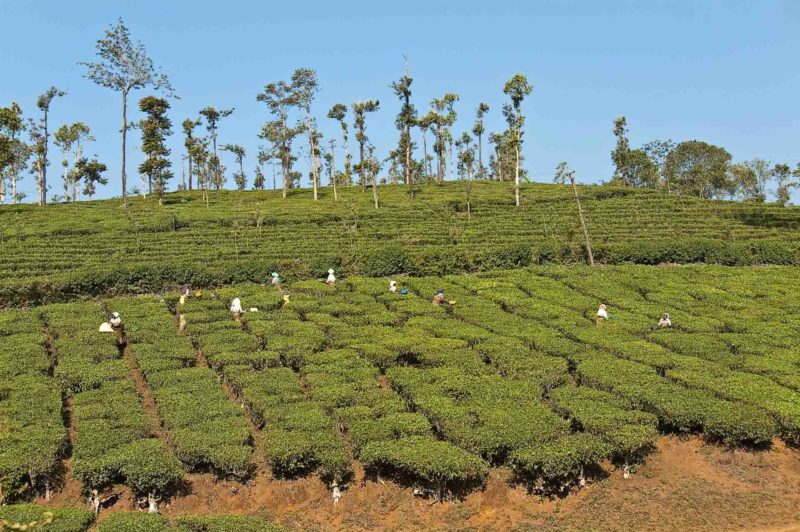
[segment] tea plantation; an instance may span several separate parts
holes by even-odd
[[[209,472],[225,482],[246,483],[261,462],[276,479],[318,476],[326,485],[346,488],[360,469],[369,478],[388,480],[433,500],[450,500],[480,489],[493,467],[512,470],[511,480],[543,496],[565,495],[594,480],[601,470],[627,475],[649,457],[660,434],[701,434],[708,444],[758,451],[780,440],[793,447],[800,443],[800,269],[790,266],[729,267],[704,265],[661,267],[633,265],[601,267],[551,265],[466,275],[398,277],[405,294],[389,293],[387,278],[345,277],[332,287],[314,279],[287,283],[288,303],[277,288],[246,282],[205,291],[181,304],[175,294],[109,297],[0,311],[0,478],[5,502],[20,502],[56,487],[65,458],[90,501],[120,485],[153,504],[175,497],[188,474]],[[98,530],[262,530],[274,526],[259,518],[214,517],[171,519],[140,513],[116,513],[96,526]],[[51,518],[51,530],[85,530],[93,520],[92,511],[60,509],[54,514],[30,505],[0,506],[0,519],[15,523]],[[114,335],[95,332],[109,311],[120,311],[127,329],[125,348],[118,348]],[[739,225],[742,242],[760,231],[727,218],[733,207],[721,206],[715,224]],[[205,232],[164,232],[164,241],[150,249],[169,249],[168,238],[199,238]],[[233,298],[240,297],[246,313],[236,322],[227,308]],[[440,287],[454,304],[434,306],[430,299]],[[125,243],[87,236],[87,240],[106,250]],[[595,324],[598,303],[607,303],[610,320]],[[670,312],[674,327],[660,330],[655,324],[664,312]],[[113,211],[109,204],[85,207],[92,216]],[[421,235],[440,213],[416,222]],[[623,196],[596,202],[623,205],[633,199]],[[285,237],[288,246],[311,246]],[[629,239],[642,231],[631,223]],[[185,329],[179,333],[179,314],[184,316]],[[148,410],[143,393],[156,404]],[[402,223],[385,231],[403,232]],[[207,211],[192,207],[198,218]]]
[[[404,186],[380,186],[380,209],[373,209],[371,193],[363,193],[356,187],[342,189],[340,201],[334,203],[331,191],[323,187],[319,201],[313,201],[309,190],[293,190],[285,201],[278,192],[211,192],[207,204],[199,192],[169,194],[162,207],[153,199],[134,198],[126,211],[116,199],[46,207],[0,205],[0,304],[58,302],[80,295],[167,290],[184,281],[206,286],[248,281],[262,282],[276,268],[287,278],[317,277],[332,266],[349,275],[381,276],[403,272],[416,276],[454,274],[548,263],[585,263],[583,238],[571,189],[557,185],[527,184],[522,189],[522,207],[514,208],[512,184],[504,182],[477,182],[473,184],[471,220],[467,218],[464,183],[419,186],[414,200],[409,202]],[[713,263],[731,265],[800,263],[800,208],[748,203],[717,202],[638,189],[590,186],[580,188],[596,259],[603,263]]]

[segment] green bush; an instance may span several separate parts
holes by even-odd
[[[115,512],[110,515],[97,526],[97,532],[161,532],[170,530],[167,519],[159,515],[139,512]]]
[[[23,530],[19,528],[14,528],[14,525],[29,525],[34,522],[38,524],[28,528],[34,530],[42,530],[50,532],[86,532],[94,520],[94,514],[90,510],[75,508],[60,508],[39,506],[34,504],[14,504],[0,507],[0,530],[9,529]]]
[[[463,486],[483,483],[488,473],[488,465],[478,457],[446,442],[437,441],[425,436],[413,436],[395,440],[391,440],[369,443],[361,450],[360,459],[367,470],[396,477],[400,480],[407,479],[417,479],[430,489],[460,491]]]
[[[392,275],[408,271],[408,267],[410,259],[410,255],[406,247],[398,245],[381,246],[373,250],[367,254],[364,260],[364,275],[371,277],[380,277]]]

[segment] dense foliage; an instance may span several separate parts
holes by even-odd
[[[387,478],[439,499],[457,495],[482,484],[491,466],[509,465],[518,481],[541,493],[565,493],[588,480],[608,460],[627,471],[651,452],[660,433],[696,433],[722,445],[765,448],[778,437],[793,445],[800,441],[800,357],[795,340],[800,332],[798,288],[784,280],[798,275],[795,267],[728,268],[705,266],[647,268],[638,266],[596,268],[549,266],[464,276],[399,278],[407,294],[389,293],[387,279],[352,277],[330,287],[318,280],[297,281],[282,288],[248,283],[203,292],[181,303],[176,295],[127,297],[0,312],[0,330],[29,363],[6,356],[13,383],[0,401],[8,445],[3,454],[4,489],[30,485],[40,490],[60,456],[65,427],[58,422],[58,383],[72,406],[74,471],[92,497],[121,482],[140,495],[165,499],[186,468],[241,479],[249,473],[255,447],[279,479],[315,474],[327,483],[347,486],[357,459],[369,476]],[[95,333],[104,309],[121,311],[127,330],[125,349],[117,347],[114,336]],[[147,387],[155,402],[155,413],[144,412],[141,386]],[[609,305],[610,320],[595,324],[595,311],[601,301]],[[245,311],[237,322],[229,309],[230,300],[240,297]],[[433,306],[431,295],[442,287],[452,305]],[[26,378],[33,382],[28,400],[13,390]],[[673,315],[671,330],[654,326],[664,311]],[[15,400],[31,406],[14,408]]]
[[[161,208],[155,200],[133,199],[125,212],[113,201],[51,206],[46,212],[31,206],[0,206],[0,304],[65,300],[80,295],[164,290],[187,281],[199,286],[248,281],[263,282],[275,268],[287,279],[320,276],[331,266],[343,273],[377,276],[403,272],[414,275],[438,275],[519,267],[541,263],[581,263],[585,261],[582,234],[571,189],[553,185],[524,185],[521,209],[513,209],[509,183],[475,182],[471,195],[471,221],[467,217],[463,185],[452,183],[420,188],[410,203],[400,187],[384,187],[380,209],[374,210],[370,194],[362,194],[357,187],[342,188],[339,202],[334,202],[328,189],[320,189],[320,201],[314,202],[305,191],[292,191],[285,202],[274,192],[223,192],[211,195],[208,207],[197,192],[167,195]],[[800,210],[769,205],[717,202],[626,188],[583,187],[581,194],[596,261],[615,264],[629,262],[646,264],[703,262],[731,265],[798,263]]]

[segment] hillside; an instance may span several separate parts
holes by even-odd
[[[571,188],[555,185],[525,184],[521,209],[514,208],[511,183],[485,182],[474,183],[471,221],[466,218],[464,182],[419,187],[414,201],[409,203],[404,186],[380,186],[380,209],[372,208],[372,195],[353,188],[342,190],[342,201],[334,204],[331,190],[322,188],[320,201],[314,203],[308,190],[293,190],[285,201],[278,192],[211,192],[207,206],[199,192],[169,194],[162,207],[155,200],[136,198],[126,212],[116,199],[46,207],[0,205],[0,303],[53,300],[79,294],[161,289],[187,280],[199,285],[262,280],[275,268],[289,279],[319,276],[332,265],[344,274],[382,275],[401,272],[416,275],[437,275],[523,266],[532,263],[584,261],[582,236]],[[796,264],[800,245],[800,208],[710,201],[643,190],[587,186],[580,188],[596,259],[605,263],[704,262],[726,264]]]
[[[0,474],[10,503],[55,487],[50,506],[83,506],[82,493],[119,494],[100,514],[100,530],[137,530],[154,520],[151,530],[225,530],[246,525],[221,514],[245,514],[297,529],[590,529],[718,529],[721,519],[731,528],[776,528],[796,523],[800,476],[796,447],[800,441],[800,317],[795,267],[743,267],[695,266],[664,268],[628,265],[599,268],[551,266],[480,274],[401,279],[409,294],[389,294],[385,279],[352,277],[332,287],[312,279],[285,285],[291,299],[284,306],[278,289],[247,283],[208,291],[181,306],[175,293],[99,299],[0,312],[1,429]],[[121,311],[128,328],[126,344],[119,350],[113,336],[93,332],[111,310]],[[164,519],[133,513],[135,496],[159,499]],[[36,519],[35,508],[0,507],[0,518]],[[244,308],[258,307],[235,322],[227,308],[232,297],[241,297]],[[453,306],[433,306],[429,298],[436,288],[444,288]],[[190,525],[185,517],[218,513],[218,524]],[[610,320],[598,326],[593,318],[599,300],[608,303]],[[665,310],[672,314],[674,329],[656,329],[653,324]],[[91,516],[76,510],[57,516],[91,523]],[[330,501],[334,480],[344,489],[338,507]],[[186,331],[179,332],[178,313],[185,315]]]

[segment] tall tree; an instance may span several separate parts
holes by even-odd
[[[33,147],[33,151],[35,158],[35,165],[34,169],[37,175],[38,205],[42,206],[47,203],[47,168],[49,165],[48,155],[49,137],[49,131],[48,116],[53,98],[65,96],[65,92],[60,90],[53,86],[37,98],[37,106],[42,114],[37,122],[30,121],[30,130]]]
[[[246,176],[243,169],[243,160],[246,154],[244,147],[236,144],[226,144],[221,147],[222,151],[227,151],[233,154],[236,160],[239,170],[234,173],[234,181],[236,184],[238,190],[242,191],[246,189]]]
[[[431,157],[429,157],[427,150],[427,133],[430,128],[433,127],[437,120],[438,116],[433,110],[431,110],[417,120],[416,124],[421,130],[423,142],[423,168],[426,176],[426,180],[430,180],[432,177]]]
[[[305,111],[306,119],[305,127],[309,140],[313,197],[316,202],[318,198],[319,174],[319,164],[318,151],[316,143],[316,135],[311,113],[311,106],[319,89],[319,85],[316,70],[305,68],[301,68],[295,70],[291,78],[292,87],[295,94],[294,100],[296,104],[301,110]]]
[[[345,156],[344,165],[344,172],[345,180],[343,184],[352,185],[352,158],[348,150],[348,125],[345,119],[347,112],[347,106],[341,103],[337,103],[330,109],[327,116],[332,119],[337,120],[341,125],[343,141],[343,148]]]
[[[620,184],[624,186],[629,186],[630,184],[627,180],[627,170],[630,147],[627,137],[627,124],[625,116],[619,116],[614,121],[613,133],[616,138],[616,143],[615,148],[611,153],[611,157],[615,168],[612,182]]]
[[[786,206],[791,198],[791,190],[800,187],[800,162],[797,168],[793,173],[788,164],[776,164],[772,172],[773,178],[776,183],[776,203],[782,206]]]
[[[379,201],[377,189],[377,176],[381,169],[382,165],[381,161],[374,156],[374,147],[370,142],[366,148],[366,158],[361,164],[362,168],[370,182],[372,190],[374,207],[375,209],[379,209]]]
[[[471,201],[472,175],[474,170],[475,156],[475,149],[472,143],[472,139],[468,133],[464,132],[460,138],[455,141],[458,152],[458,161],[459,173],[466,184],[466,200],[468,220],[471,220]]]
[[[366,100],[368,101],[353,102],[352,107],[354,118],[354,127],[356,131],[356,139],[359,144],[359,154],[360,158],[359,162],[356,166],[356,170],[359,175],[359,180],[361,187],[363,193],[366,190],[367,182],[367,168],[365,165],[365,150],[368,140],[366,133],[366,128],[365,117],[366,113],[378,111],[380,106],[379,100]]]
[[[391,85],[395,95],[401,100],[401,108],[396,118],[395,123],[397,128],[400,132],[400,138],[397,150],[398,157],[403,168],[406,184],[408,188],[409,197],[413,199],[413,178],[411,172],[412,168],[411,155],[413,148],[411,137],[411,129],[416,123],[416,119],[417,115],[415,107],[410,103],[412,79],[407,73]]]
[[[54,134],[55,145],[62,150],[63,184],[65,200],[71,199],[76,202],[80,197],[80,179],[74,175],[75,166],[82,156],[83,146],[83,141],[94,141],[94,137],[92,137],[89,126],[81,122],[77,122],[70,125],[62,125]],[[72,163],[68,160],[71,154],[73,157]]]
[[[478,179],[485,179],[485,170],[482,159],[482,136],[485,131],[484,122],[484,116],[489,110],[489,106],[486,102],[481,102],[476,111],[476,121],[472,129],[472,133],[477,137],[478,145]]]
[[[455,123],[457,116],[454,106],[459,99],[459,95],[452,93],[447,93],[441,98],[431,100],[431,109],[433,113],[430,117],[432,121],[435,140],[433,148],[437,156],[437,180],[441,183],[444,179],[446,168],[446,157],[448,142],[451,137],[450,129]]]
[[[206,127],[208,131],[212,145],[212,150],[209,160],[211,178],[217,191],[224,185],[224,169],[219,159],[217,149],[218,125],[221,120],[229,116],[234,112],[234,108],[217,110],[214,106],[209,106],[198,112],[206,120]]]
[[[263,91],[257,95],[257,100],[265,103],[270,113],[274,116],[275,120],[264,123],[259,137],[268,141],[272,144],[272,149],[280,161],[282,169],[283,188],[282,197],[286,198],[288,188],[292,186],[296,176],[292,169],[295,158],[292,153],[292,144],[296,136],[303,132],[304,128],[300,123],[293,127],[288,126],[288,112],[295,104],[296,94],[291,85],[283,81],[278,81],[265,86]]]
[[[554,183],[560,184],[564,185],[568,177],[568,169],[566,161],[561,161],[556,167],[556,171],[553,180]]]
[[[150,86],[157,90],[163,91],[169,96],[174,96],[174,91],[166,75],[156,69],[142,42],[133,42],[128,28],[120,17],[117,23],[105,31],[105,37],[98,40],[96,45],[99,61],[79,63],[87,67],[85,76],[101,86],[111,89],[120,93],[122,97],[122,153],[121,170],[123,205],[127,206],[126,151],[126,138],[129,125],[127,119],[127,98],[130,91]]]
[[[337,182],[339,178],[336,171],[335,152],[335,139],[330,137],[329,142],[330,146],[329,157],[331,173],[330,175],[331,185],[333,189],[334,195],[334,201],[338,201],[338,195]],[[349,180],[346,176],[345,178]]]
[[[643,145],[642,149],[651,161],[656,165],[660,178],[660,187],[670,193],[670,184],[666,172],[665,164],[668,154],[675,148],[676,144],[670,139],[665,141],[657,140],[651,141]]]
[[[200,125],[201,121],[198,119],[192,120],[187,118],[182,123],[182,129],[185,137],[184,142],[188,164],[188,190],[192,191],[193,185],[193,159],[192,154],[194,150],[194,143],[197,142],[193,134],[195,128]]]
[[[764,203],[766,199],[767,186],[770,180],[773,176],[773,169],[768,161],[763,159],[755,158],[753,160],[730,165],[731,181],[731,185],[734,192],[738,192],[743,200]]]
[[[717,197],[730,190],[730,178],[728,169],[731,156],[724,148],[695,140],[680,143],[668,155],[665,162],[666,173],[673,189],[680,193],[687,194],[693,194],[703,198]]]
[[[520,205],[520,165],[521,167],[520,155],[525,118],[522,113],[521,106],[523,99],[532,93],[533,87],[524,75],[517,73],[504,85],[504,93],[510,97],[512,106],[504,107],[504,113],[506,117],[513,135],[516,164],[515,165],[515,203],[518,208]]]
[[[20,173],[25,167],[30,156],[30,151],[26,143],[21,140],[21,136],[26,128],[22,110],[18,104],[14,102],[8,107],[0,108],[0,188],[2,192],[0,196],[0,204],[5,201],[7,183],[11,185],[11,200],[14,205],[20,200],[17,188]]]
[[[107,185],[107,178],[102,175],[107,171],[107,166],[96,159],[89,159],[85,157],[81,157],[75,164],[73,170],[77,182],[83,181],[84,184],[83,191],[91,200],[96,191],[97,184]]]
[[[253,184],[253,190],[265,190],[265,177],[262,169],[260,165],[255,165],[255,172]]]
[[[142,134],[142,150],[147,158],[139,166],[140,175],[147,176],[150,193],[154,190],[161,205],[165,193],[168,180],[172,178],[171,163],[168,157],[172,151],[166,145],[166,137],[172,134],[172,121],[166,116],[170,106],[166,99],[150,96],[146,96],[139,101],[139,110],[147,115],[138,123]]]

